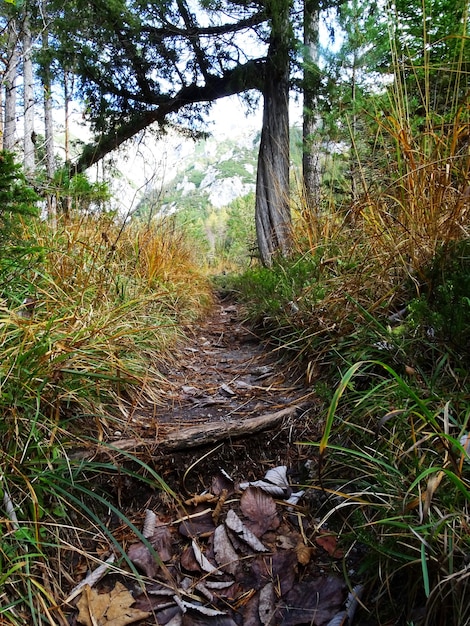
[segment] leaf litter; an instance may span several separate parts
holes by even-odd
[[[87,585],[81,587],[77,604],[76,623],[86,626],[121,626],[133,624],[232,626],[294,626],[304,624],[327,626],[346,609],[347,587],[340,577],[326,573],[316,566],[314,558],[319,548],[305,544],[305,523],[299,523],[299,512],[284,499],[276,499],[257,485],[232,485],[230,496],[226,497],[228,480],[226,474],[212,478],[211,483],[219,494],[209,493],[188,499],[172,519],[163,519],[155,511],[145,510],[142,533],[146,542],[136,540],[127,547],[127,557],[144,576],[142,585],[129,590],[118,580],[110,590],[99,592]],[[274,467],[274,475],[282,477],[284,496],[289,496],[286,466]],[[213,514],[224,495],[224,503],[215,523]],[[324,548],[329,555],[334,557],[333,543]],[[261,480],[272,479],[272,470]],[[334,535],[318,534],[323,539]]]
[[[178,503],[173,499],[134,513],[141,521],[141,538],[123,530],[122,550],[142,578],[137,581],[128,564],[120,558],[118,574],[112,562],[121,556],[117,550],[102,551],[103,561],[107,556],[109,565],[105,563],[78,584],[68,597],[69,605],[75,606],[70,623],[97,626],[120,626],[127,624],[174,626],[293,626],[307,624],[314,626],[352,625],[358,594],[349,593],[345,581],[324,563],[342,557],[337,537],[325,528],[318,529],[302,508],[303,491],[296,491],[289,482],[287,465],[278,464],[254,479],[236,483],[228,473],[220,468],[203,476],[201,492],[195,492],[193,484],[187,501]],[[219,415],[209,413],[206,407],[223,405],[225,414],[239,418],[259,413],[266,406],[274,408],[296,401],[299,391],[285,387],[270,363],[253,367],[254,357],[237,352],[237,342],[225,326],[216,325],[211,333],[195,338],[194,347],[185,348],[186,358],[177,371],[173,391],[167,392],[173,403],[173,410],[161,416],[155,407],[152,414],[156,424],[184,424],[187,417],[197,424],[202,419],[219,419]],[[132,424],[142,423],[147,433],[152,422],[144,414],[133,412]],[[243,447],[238,447],[246,468],[250,467],[250,453]],[[207,350],[206,335],[217,338],[212,350]],[[222,307],[226,319],[234,314],[231,307]],[[184,472],[182,487],[187,490],[186,480],[192,465]],[[252,469],[256,470],[258,458],[253,457]],[[178,463],[183,463],[184,455],[178,455]],[[253,342],[249,350],[259,350]],[[223,353],[215,353],[219,345]]]

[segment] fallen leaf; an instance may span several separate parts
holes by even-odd
[[[202,552],[195,540],[193,538],[192,544],[192,548],[196,559],[202,570],[208,573],[215,575],[221,575],[222,571],[214,566],[205,556]]]
[[[276,614],[276,626],[295,626],[307,624],[314,626],[326,626],[331,619],[338,613],[345,600],[345,585],[341,580],[335,577],[330,576],[297,584],[283,597],[282,602]]]
[[[137,622],[150,616],[151,613],[131,608],[135,601],[133,597],[123,584],[118,582],[110,593],[99,593],[87,586],[77,604],[79,611],[77,621],[85,626],[125,626]]]
[[[157,561],[146,546],[141,542],[140,542],[130,545],[127,554],[131,562],[149,578],[154,578],[159,568]]]
[[[234,489],[234,481],[226,471],[221,468],[218,474],[214,475],[212,479],[211,491],[214,495],[219,496],[222,492],[226,490],[229,495],[233,493]]]
[[[220,387],[224,392],[231,396],[235,395],[235,392],[226,384],[222,384]]]
[[[275,602],[276,600],[275,591],[273,583],[269,583],[260,590],[259,595],[258,615],[262,625],[265,626],[269,626],[272,622],[275,612]]]
[[[341,558],[345,553],[338,547],[337,542],[337,536],[327,531],[320,531],[320,535],[315,538],[315,543],[327,552],[330,557],[335,558]]]
[[[237,537],[251,547],[254,551],[261,552],[269,551],[250,530],[250,529],[246,527],[236,513],[231,508],[227,514],[225,523],[228,528],[234,532]]]
[[[292,494],[292,490],[287,479],[287,466],[278,466],[267,471],[264,478],[261,480],[245,483],[240,483],[239,487],[243,490],[246,489],[250,486],[259,488],[273,496],[279,497],[287,500]]]
[[[227,614],[223,612],[216,609],[213,609],[200,604],[198,604],[184,600],[175,595],[174,599],[184,614],[188,610],[192,610],[197,612],[208,617],[223,616]]]
[[[183,520],[182,521],[178,529],[181,535],[190,538],[198,537],[198,536],[211,534],[214,530],[215,526],[212,516],[212,511],[209,509],[201,515],[195,515]]]
[[[161,522],[157,521],[157,524],[152,535],[148,539],[150,543],[157,553],[161,561],[166,562],[170,561],[172,557],[172,536],[170,531],[166,525]]]
[[[294,550],[286,551],[276,552],[268,556],[264,555],[260,555],[253,561],[247,581],[248,585],[257,589],[264,587],[268,582],[272,582],[276,587],[280,596],[283,596],[291,590],[295,583],[297,567],[297,557]]]
[[[273,530],[279,527],[280,521],[277,512],[276,504],[272,497],[261,490],[251,487],[242,494],[240,501],[240,507],[243,514],[249,519],[251,523],[247,525],[250,529],[257,537],[261,537],[267,530]]]
[[[181,567],[185,570],[189,572],[200,572],[201,569],[195,557],[194,552],[191,547],[187,547],[181,552],[180,557],[180,561]]]
[[[213,538],[213,547],[215,559],[219,567],[224,571],[232,575],[236,574],[239,567],[239,561],[238,556],[227,534],[225,526],[219,525],[215,530]]]
[[[315,553],[315,549],[311,547],[306,546],[304,542],[300,541],[297,545],[295,549],[296,554],[298,562],[302,565],[306,565],[310,562],[311,558]]]

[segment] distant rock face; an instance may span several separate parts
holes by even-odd
[[[213,208],[217,211],[229,205],[236,199],[255,191],[258,151],[261,127],[261,118],[249,119],[233,116],[224,104],[222,108],[224,115],[223,122],[213,129],[214,135],[199,141],[188,139],[181,135],[169,133],[161,138],[149,133],[142,139],[129,141],[125,148],[114,156],[115,169],[118,174],[113,182],[113,197],[118,211],[127,214],[131,208],[134,214],[139,215],[150,207],[153,214],[173,213],[185,209],[196,211]]]
[[[238,197],[242,197],[255,190],[255,183],[244,183],[240,177],[226,178],[228,179],[217,180],[210,186],[209,199],[212,205],[216,208],[220,208],[229,204]]]
[[[172,163],[167,165],[162,197],[166,206],[183,206],[188,202],[194,203],[196,196],[202,205],[206,204],[216,209],[227,206],[237,198],[245,196],[255,190],[257,157],[259,133],[254,132],[253,128],[245,127],[229,135],[214,137],[179,148],[172,156],[176,157]]]

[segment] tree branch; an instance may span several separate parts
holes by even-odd
[[[136,112],[105,135],[99,138],[92,144],[88,144],[77,161],[70,167],[73,174],[82,172],[122,145],[123,143],[154,123],[164,126],[168,116],[187,106],[203,102],[213,102],[221,98],[247,91],[251,89],[262,90],[264,82],[265,66],[265,59],[256,59],[235,67],[221,76],[208,75],[204,85],[192,84],[184,87],[174,96],[160,96],[158,106],[149,110]]]

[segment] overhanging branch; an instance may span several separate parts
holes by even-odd
[[[154,123],[164,125],[168,115],[172,114],[189,105],[204,102],[213,102],[219,99],[254,89],[263,90],[265,67],[265,59],[257,59],[235,67],[221,76],[208,75],[204,85],[192,84],[182,88],[175,96],[160,97],[159,105],[146,111],[138,112],[103,136],[97,139],[95,143],[86,145],[78,160],[72,165],[71,169],[74,174],[82,172],[122,145],[126,141]]]

